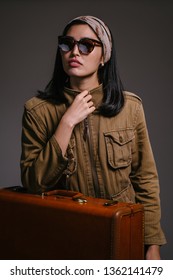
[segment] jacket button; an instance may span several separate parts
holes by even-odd
[[[121,144],[123,141],[123,137],[121,136],[119,136],[119,140]]]

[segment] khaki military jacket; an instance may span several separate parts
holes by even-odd
[[[129,92],[124,92],[125,100],[124,107],[118,115],[110,118],[99,115],[97,109],[84,120],[74,128],[68,148],[65,156],[63,156],[59,145],[54,136],[54,133],[62,116],[72,102],[78,92],[65,88],[64,92],[69,103],[57,105],[47,101],[34,97],[25,104],[25,110],[23,116],[22,143],[21,168],[21,176],[23,185],[28,188],[31,193],[40,193],[46,190],[63,186],[72,190],[79,191],[88,196],[99,197],[129,202],[139,202],[143,204],[145,209],[145,244],[156,244],[160,245],[165,243],[165,238],[160,226],[160,210],[159,187],[158,176],[147,130],[141,98]],[[94,103],[97,108],[101,102],[103,94],[101,85],[99,87],[90,91]],[[61,178],[66,178],[65,182]]]

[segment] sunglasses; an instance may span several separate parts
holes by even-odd
[[[76,41],[73,37],[69,36],[59,36],[58,39],[58,43],[60,50],[64,52],[68,52],[72,50],[73,50],[74,46],[77,44],[79,51],[82,54],[87,55],[92,52],[95,46],[102,46],[102,43],[99,41],[93,39],[87,38],[83,38],[78,41]]]

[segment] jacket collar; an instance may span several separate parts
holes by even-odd
[[[99,86],[89,91],[89,92],[92,96],[92,100],[93,102],[95,107],[98,108],[98,107],[101,103],[103,98],[103,86],[101,83]],[[76,96],[77,95],[81,92],[80,91],[74,90],[67,87],[64,88],[64,93],[65,97],[69,104],[71,104]]]

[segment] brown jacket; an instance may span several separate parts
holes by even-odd
[[[63,182],[59,183],[66,176],[65,186],[73,190],[79,191],[88,196],[108,198],[129,202],[139,202],[143,204],[145,208],[145,244],[156,244],[160,245],[165,243],[165,238],[160,227],[160,210],[159,187],[158,176],[148,135],[142,104],[141,99],[137,96],[129,92],[125,92],[125,104],[122,110],[117,116],[109,118],[99,115],[97,110],[86,119],[75,127],[65,156],[63,157],[59,146],[54,136],[54,132],[60,120],[66,109],[72,102],[75,96],[78,92],[65,88],[65,94],[69,104],[56,105],[47,101],[34,97],[25,104],[25,109],[23,117],[21,169],[22,184],[34,193],[40,193],[46,190],[58,187],[58,184],[63,186]],[[93,98],[94,103],[97,108],[103,97],[102,86],[90,91]]]

